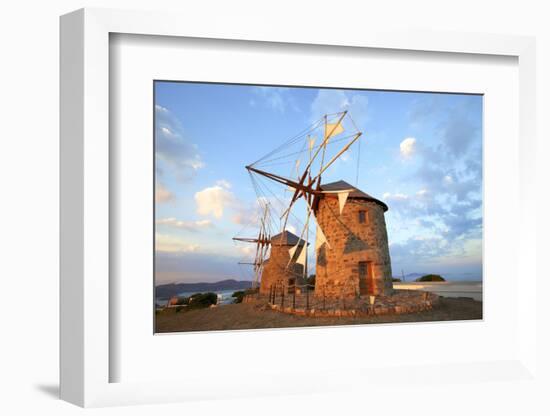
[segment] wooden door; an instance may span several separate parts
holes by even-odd
[[[360,295],[366,295],[373,294],[374,288],[373,276],[372,269],[372,263],[370,262],[363,261],[358,263],[359,285]]]

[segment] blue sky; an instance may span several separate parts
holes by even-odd
[[[251,258],[253,248],[231,241],[234,235],[256,235],[255,221],[258,211],[256,194],[245,166],[255,161],[326,114],[348,110],[363,136],[323,176],[324,183],[342,179],[388,204],[390,209],[386,214],[393,273],[439,273],[451,279],[480,279],[482,266],[482,97],[474,95],[415,93],[402,92],[245,86],[240,85],[155,82],[156,232],[156,283],[214,281],[230,278],[245,279],[253,277],[251,271],[237,263]],[[266,183],[281,200],[289,197],[285,189]],[[289,229],[301,231],[299,222],[290,220]]]

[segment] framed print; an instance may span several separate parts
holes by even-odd
[[[61,22],[61,204],[62,208],[61,313],[61,396],[83,407],[269,395],[368,390],[382,397],[409,393],[420,386],[463,383],[462,390],[505,381],[510,389],[536,384],[536,304],[533,293],[538,276],[534,261],[536,218],[527,214],[535,193],[527,181],[534,168],[534,40],[527,37],[364,30],[327,36],[323,31],[280,30],[275,26],[251,27],[246,36],[234,34],[228,25],[210,29],[175,15],[86,9],[64,16]],[[440,401],[453,394],[441,387]],[[486,394],[498,397],[497,387]]]
[[[155,333],[215,330],[248,329],[429,321],[482,319],[482,95],[212,83],[154,81],[155,169]],[[288,138],[277,137],[286,131]]]

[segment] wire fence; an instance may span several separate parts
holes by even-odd
[[[268,294],[257,292],[244,301],[251,302],[257,301],[269,305],[271,309],[293,314],[320,317],[353,317],[371,315],[414,313],[432,309],[440,303],[440,297],[434,293],[415,290],[398,290],[386,295],[380,294],[376,295],[369,293],[360,293],[358,287],[353,283],[341,285],[338,289],[331,287],[329,292],[324,290],[325,288],[308,284],[300,284],[293,282],[290,285],[288,280],[281,280],[269,286]]]
[[[267,302],[272,305],[277,305],[281,308],[292,307],[292,309],[315,310],[322,310],[339,309],[343,310],[352,309],[367,309],[374,304],[374,299],[361,297],[355,285],[344,285],[340,287],[340,296],[334,296],[333,290],[330,295],[323,289],[315,291],[315,286],[310,284],[293,284],[289,285],[282,282],[278,282],[270,286]]]

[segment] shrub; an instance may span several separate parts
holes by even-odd
[[[444,282],[445,280],[442,276],[435,274],[428,274],[416,279],[416,282]]]
[[[181,312],[184,308],[184,306],[176,306],[175,308],[175,312],[177,313]]]
[[[178,299],[176,303],[176,305],[188,305],[189,303],[189,297],[178,297]]]
[[[242,291],[236,291],[232,294],[232,298],[235,298],[234,303],[242,303],[244,297],[246,293],[245,292],[245,291],[240,290]]]
[[[398,278],[392,278],[392,282],[401,282],[402,280]]]
[[[199,293],[191,295],[189,298],[188,306],[191,308],[204,308],[213,305],[217,304],[218,297],[216,293],[207,292],[205,293]]]

